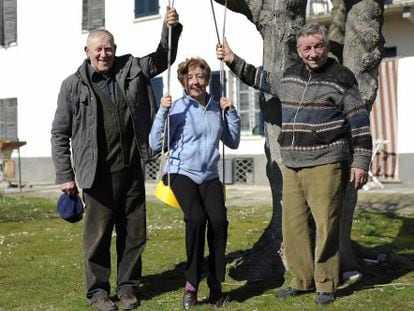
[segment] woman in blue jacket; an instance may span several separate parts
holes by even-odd
[[[224,280],[225,274],[225,254],[228,224],[222,184],[219,180],[218,167],[220,139],[228,147],[234,149],[238,147],[240,139],[240,119],[230,99],[222,97],[218,104],[206,90],[211,76],[211,70],[206,61],[200,58],[191,58],[179,64],[177,72],[179,80],[184,89],[184,95],[173,103],[170,96],[166,95],[161,98],[161,106],[158,111],[150,133],[150,146],[155,152],[162,149],[162,137],[166,120],[169,112],[170,156],[164,168],[164,173],[170,172],[171,187],[184,214],[184,219],[186,226],[186,241],[187,263],[185,268],[186,282],[183,299],[183,308],[188,309],[197,303],[197,291],[201,276],[204,253],[206,227],[209,251],[208,266],[209,270],[207,280],[210,291],[208,302],[217,307],[222,307],[229,297],[223,295],[221,284]],[[224,121],[221,115],[224,110]]]

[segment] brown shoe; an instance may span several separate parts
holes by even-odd
[[[183,300],[182,301],[184,309],[187,310],[193,307],[197,304],[197,293],[196,291],[192,291],[184,290]]]
[[[113,311],[118,310],[117,306],[107,297],[102,297],[104,298],[100,298],[92,303],[91,306],[94,309],[92,310],[101,311]]]
[[[132,294],[126,293],[127,294],[123,294],[119,297],[120,301],[120,305],[121,309],[126,310],[132,310],[136,308],[139,304],[139,302],[136,296]]]

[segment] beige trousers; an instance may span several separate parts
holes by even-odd
[[[335,292],[339,282],[339,268],[340,221],[348,169],[345,163],[336,163],[306,168],[294,169],[285,167],[283,181],[282,225],[284,248],[288,268],[292,276],[291,287],[300,290],[307,290],[315,288],[317,292]]]

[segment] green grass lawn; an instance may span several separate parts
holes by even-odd
[[[73,224],[65,222],[58,217],[55,211],[55,202],[45,199],[9,197],[5,196],[0,202],[0,310],[90,310],[85,298],[82,250],[82,231],[83,221]],[[414,259],[414,219],[410,217],[401,217],[385,214],[357,211],[354,222],[353,239],[359,243],[361,251],[368,256],[378,252],[388,254],[388,258],[392,258],[391,262],[371,267],[363,266],[364,280],[338,292],[340,296],[335,303],[323,309],[330,310],[414,310],[414,273],[412,269],[412,259]],[[181,211],[149,202],[148,207],[148,242],[143,256],[144,272],[141,288],[142,299],[139,310],[181,310],[182,287],[184,283],[183,266],[185,260],[184,237],[184,227]],[[278,289],[259,283],[251,285],[227,277],[223,289],[234,298],[225,310],[316,310],[313,294],[279,301],[273,296]],[[271,216],[271,208],[266,206],[254,206],[246,207],[230,206],[228,210],[230,223],[227,254],[249,250],[262,233]],[[199,292],[200,298],[206,297],[208,291],[204,281]],[[211,310],[210,306],[204,303],[194,310]],[[287,272],[286,279],[290,280]]]

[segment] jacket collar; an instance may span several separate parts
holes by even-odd
[[[334,58],[328,57],[326,61],[322,66],[315,70],[309,70],[303,62],[301,60],[301,64],[302,72],[306,72],[308,76],[310,73],[313,77],[314,76],[318,75],[324,72],[336,62]]]
[[[124,84],[126,80],[132,79],[139,75],[142,70],[139,64],[138,60],[131,55],[127,54],[119,57],[116,57],[113,65],[112,70],[113,74],[117,81],[120,85]],[[88,67],[89,59],[85,59],[81,65],[78,69],[78,74],[85,83],[88,83],[89,79]],[[133,62],[136,62],[135,66],[133,66]]]
[[[190,100],[190,102],[194,105],[196,105],[202,107],[198,100],[191,97],[184,89],[183,94],[183,96]],[[212,95],[208,93],[206,93],[206,103],[207,103],[205,107],[203,108],[207,108],[210,104],[212,100],[213,101],[214,100]]]

